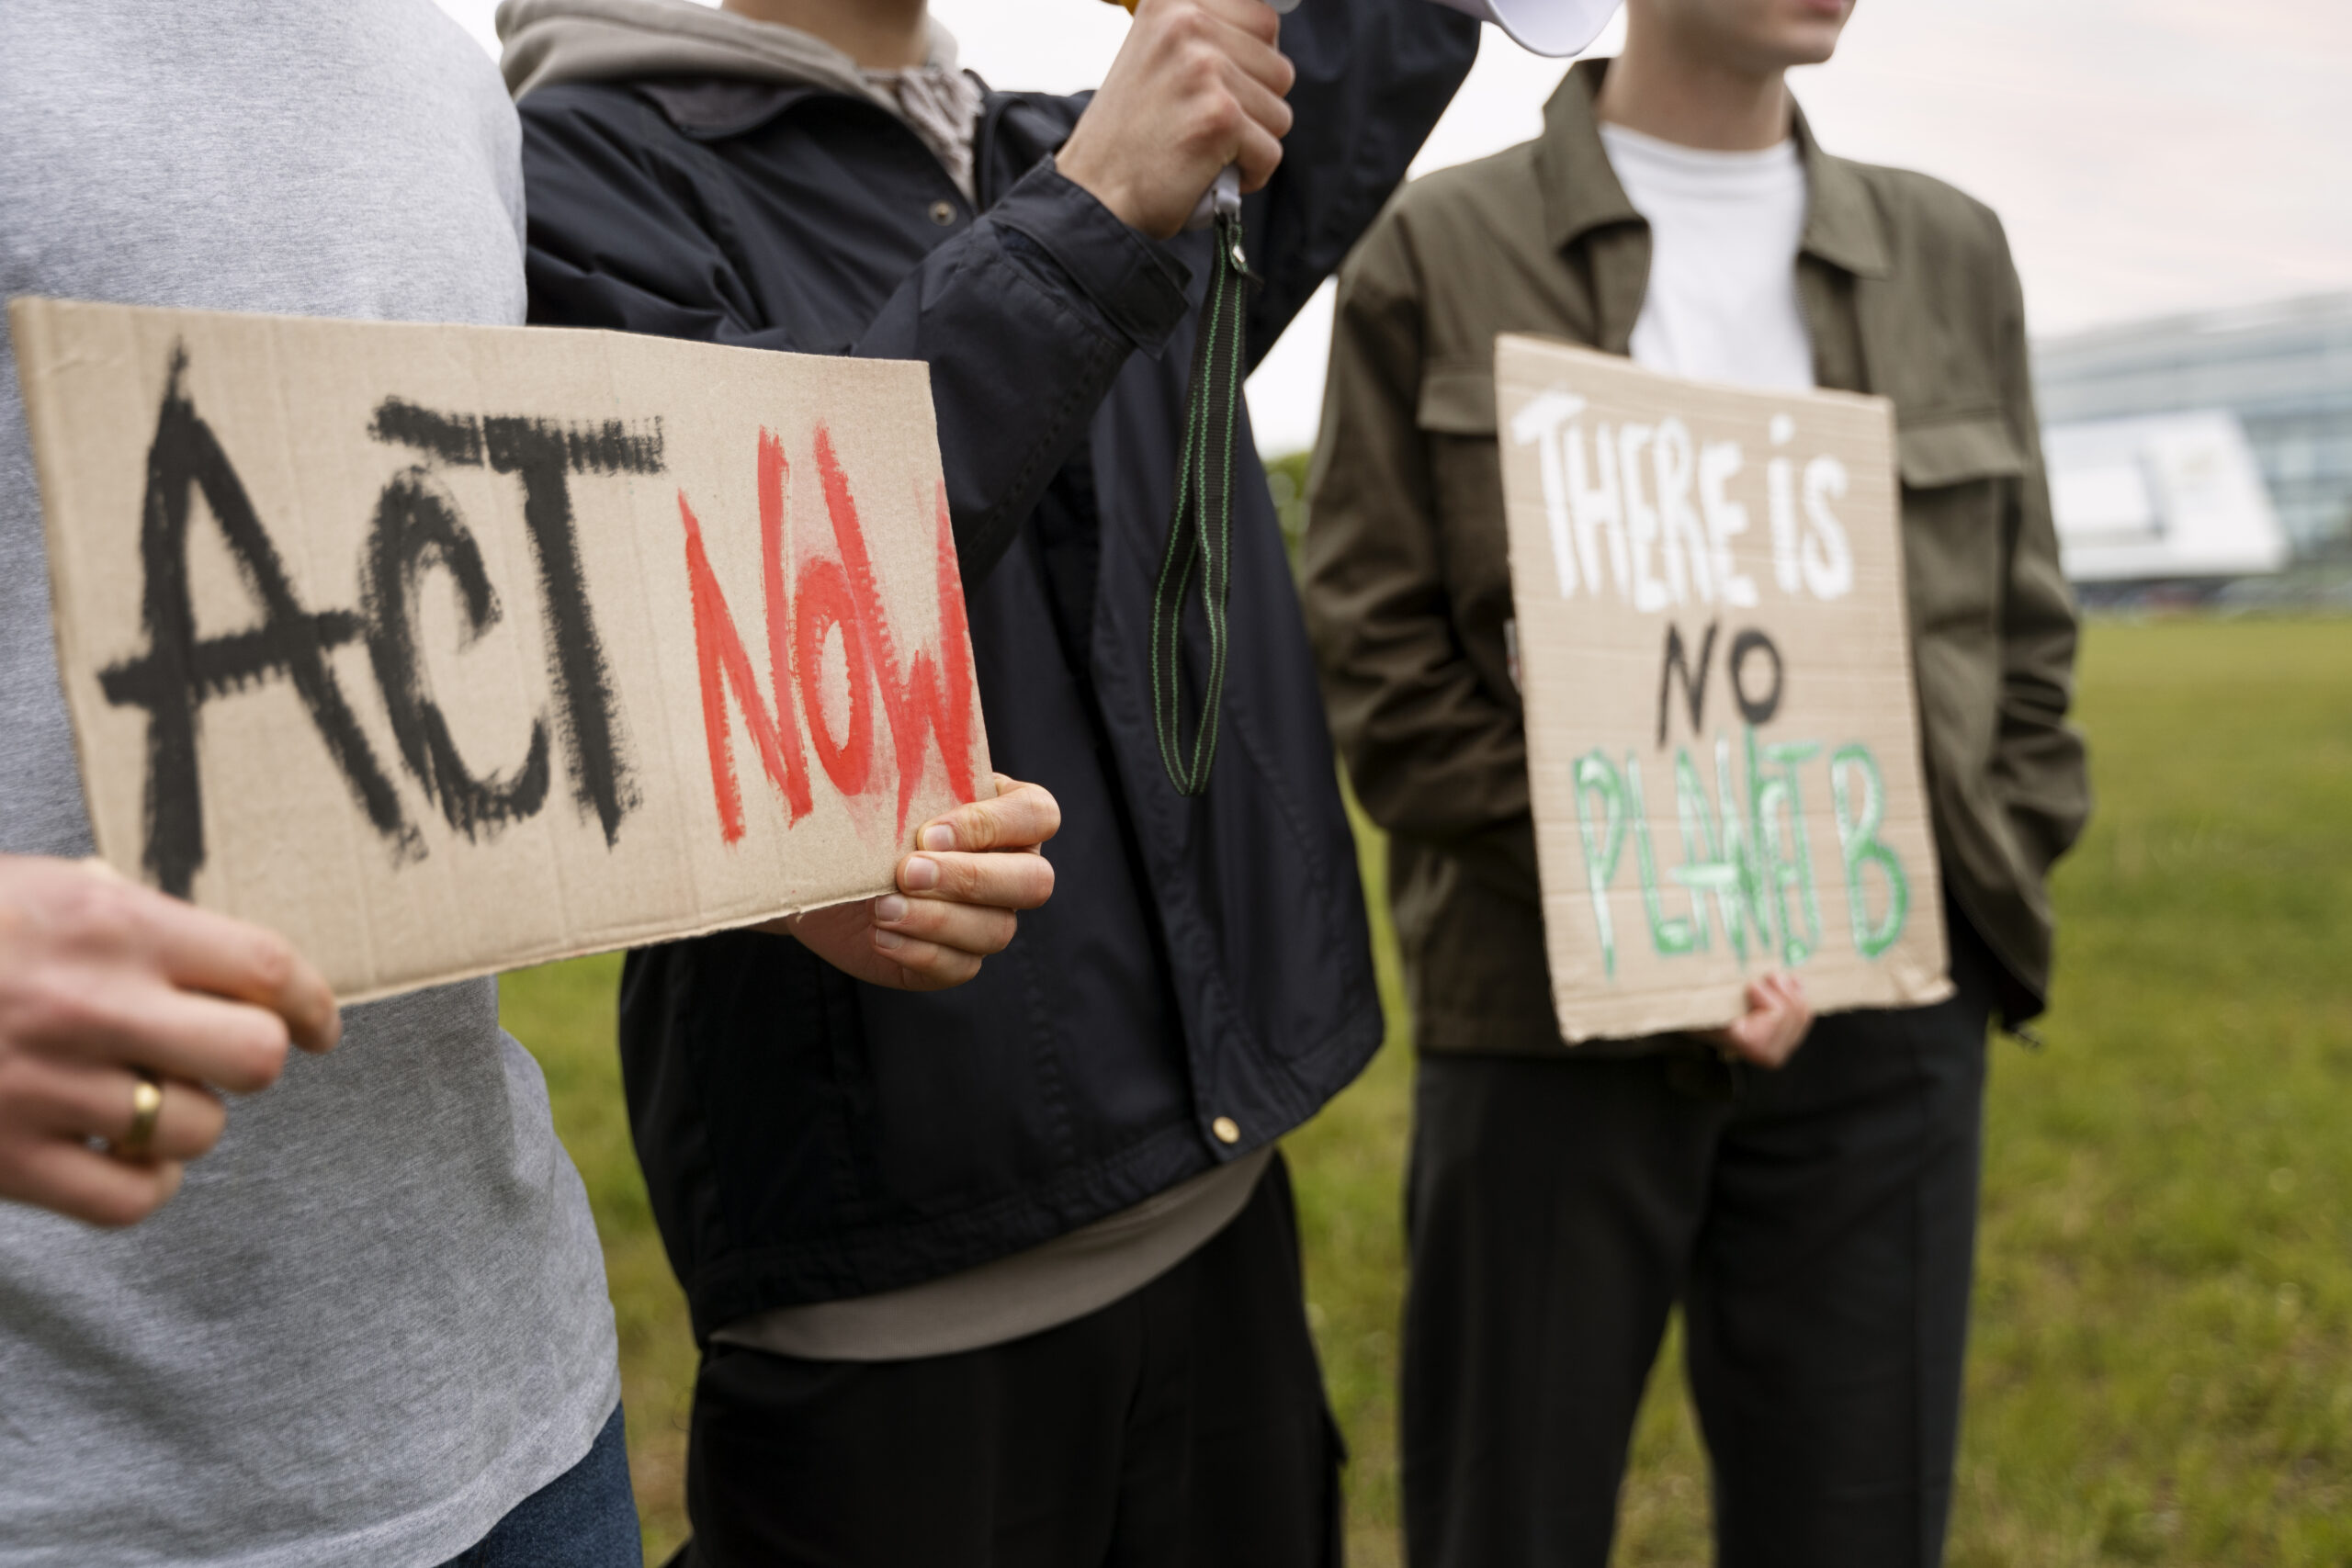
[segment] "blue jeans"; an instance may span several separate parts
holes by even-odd
[[[642,1568],[641,1540],[628,1472],[622,1413],[617,1407],[582,1461],[510,1510],[480,1542],[449,1561],[443,1568]]]

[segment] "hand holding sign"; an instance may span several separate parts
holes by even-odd
[[[1786,1065],[1804,1040],[1815,1017],[1800,981],[1793,974],[1776,972],[1748,985],[1746,999],[1747,1010],[1735,1024],[1702,1033],[1700,1038],[1747,1064],[1774,1071]]]
[[[100,868],[41,857],[0,856],[0,1198],[28,1201],[101,1225],[129,1225],[159,1209],[178,1190],[185,1162],[209,1152],[221,1133],[225,1111],[205,1085],[243,1094],[267,1087],[280,1074],[289,1043],[318,1053],[333,1048],[341,1032],[334,996],[318,975],[275,934],[139,887]],[[141,1148],[131,1148],[141,1072],[159,1074],[162,1093]],[[120,1156],[94,1148],[92,1139],[116,1145]]]
[[[1008,947],[1017,930],[1016,911],[1042,907],[1052,892],[1056,876],[1041,848],[1061,826],[1058,804],[1044,788],[996,775],[997,797],[965,805],[924,826],[916,836],[920,851],[902,859],[896,874],[900,893],[788,918],[764,929],[790,933],[820,957],[859,980],[897,989],[934,990],[958,986],[976,976],[983,959]]]

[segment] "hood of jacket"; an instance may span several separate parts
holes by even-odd
[[[494,23],[503,46],[501,68],[510,91],[517,99],[541,87],[570,81],[603,81],[667,75],[719,75],[786,85],[819,86],[872,100],[897,114],[899,107],[888,86],[872,79],[850,55],[807,32],[684,0],[502,0]],[[957,44],[944,27],[932,21],[928,64],[952,72],[957,68]]]
[[[503,46],[501,70],[511,94],[518,100],[538,88],[567,82],[627,80],[668,76],[722,76],[779,85],[817,87],[871,101],[908,123],[940,160],[967,199],[973,197],[971,140],[983,100],[979,85],[959,69],[956,40],[937,20],[930,20],[926,62],[906,70],[866,70],[847,53],[806,31],[682,0],[502,0],[494,23]]]

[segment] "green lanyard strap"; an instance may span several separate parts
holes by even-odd
[[[1215,269],[1202,316],[1185,413],[1173,515],[1154,597],[1151,651],[1154,718],[1165,770],[1180,795],[1193,797],[1205,793],[1216,749],[1222,694],[1228,661],[1235,447],[1246,360],[1246,302],[1261,281],[1249,271],[1239,215],[1228,209],[1216,218]],[[1182,675],[1184,607],[1196,578],[1207,630],[1208,668],[1198,729],[1188,750],[1182,737]]]

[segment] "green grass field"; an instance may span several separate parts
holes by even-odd
[[[2097,624],[2086,637],[2079,716],[2091,737],[2099,809],[2088,838],[2060,874],[2060,991],[2038,1054],[2006,1042],[1996,1047],[1968,1413],[1951,1560],[1956,1568],[2057,1568],[2109,1562],[2283,1567],[2352,1562],[2352,621]],[[1401,1262],[1398,1201],[1411,1069],[1393,958],[1383,931],[1383,978],[1392,1021],[1391,1043],[1361,1081],[1290,1141],[1309,1254],[1309,1303],[1335,1402],[1352,1445],[1351,1543],[1356,1568],[1397,1562],[1393,1380]],[[582,1168],[601,1225],[620,1331],[632,1458],[650,1554],[681,1539],[684,1417],[695,1356],[628,1146],[612,1042],[613,959],[510,976],[503,990],[507,1024],[546,1064],[560,1128]],[[1624,1495],[1619,1563],[1695,1564],[1708,1561],[1703,1462],[1671,1347],[1655,1376]]]

